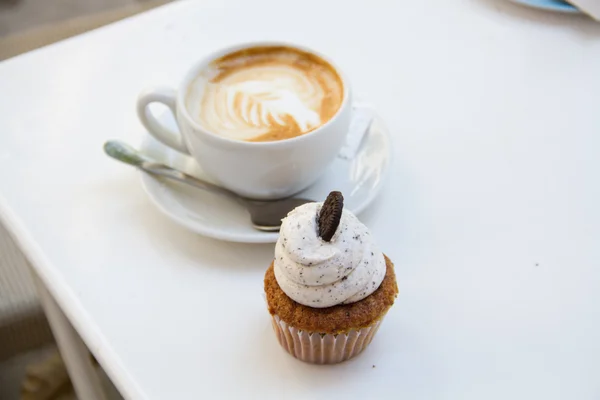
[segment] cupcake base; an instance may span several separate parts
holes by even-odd
[[[289,325],[275,314],[272,318],[272,325],[279,342],[284,349],[293,356],[305,362],[317,364],[336,364],[350,359],[361,353],[371,342],[373,338],[380,326],[383,318],[379,319],[369,326],[357,330],[353,329],[346,333],[332,334],[328,334],[304,331]]]
[[[386,274],[382,283],[374,293],[355,303],[338,305],[325,308],[313,308],[295,302],[283,292],[276,280],[273,262],[266,272],[264,281],[266,300],[275,333],[282,347],[296,358],[306,362],[318,364],[333,364],[342,362],[352,358],[359,354],[369,345],[387,312],[393,304],[398,292],[393,263],[386,257]]]

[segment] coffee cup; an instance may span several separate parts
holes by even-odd
[[[137,110],[140,120],[152,136],[164,144],[182,153],[191,155],[210,178],[220,185],[244,197],[258,199],[276,199],[293,195],[314,183],[336,157],[346,138],[352,117],[352,100],[349,82],[337,66],[323,55],[301,46],[270,42],[258,42],[233,46],[211,53],[191,68],[177,90],[159,87],[148,89],[141,93],[137,102]],[[151,103],[163,103],[174,115],[179,131],[174,131],[162,123],[148,108]]]

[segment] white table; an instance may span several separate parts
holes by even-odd
[[[65,315],[127,399],[265,398],[546,399],[600,399],[600,25],[580,16],[554,15],[527,9],[499,0],[368,1],[362,4],[305,0],[293,4],[279,1],[207,0],[177,3],[4,62],[0,64],[0,208],[2,219],[32,262],[41,283],[45,306],[72,371],[81,399],[100,399],[77,337]],[[287,355],[273,337],[262,294],[262,276],[273,254],[271,245],[241,245],[211,240],[188,232],[157,212],[143,192],[136,172],[107,158],[100,149],[106,139],[119,138],[136,144],[145,134],[134,113],[136,95],[146,84],[176,84],[188,66],[205,52],[237,41],[274,38],[294,41],[320,49],[344,65],[359,95],[375,104],[392,129],[395,157],[389,182],[374,206],[362,215],[383,248],[396,263],[401,295],[371,347],[356,360],[333,367],[308,366]],[[242,338],[230,327],[245,326]]]

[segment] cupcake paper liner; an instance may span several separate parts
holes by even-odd
[[[336,334],[324,334],[316,332],[309,332],[301,330],[287,324],[276,315],[272,316],[272,324],[276,335],[281,346],[293,356],[305,362],[317,364],[333,364],[342,362],[352,358],[359,354],[369,345],[380,326],[383,319],[382,317],[369,326],[355,330],[353,329],[346,333]]]

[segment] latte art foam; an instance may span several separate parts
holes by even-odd
[[[219,135],[232,139],[251,141],[270,141],[291,138],[311,131],[324,124],[335,115],[341,104],[343,97],[343,86],[341,80],[333,68],[323,60],[309,53],[286,47],[266,47],[250,49],[231,54],[215,61],[194,80],[188,92],[186,104],[193,118],[208,130]]]

